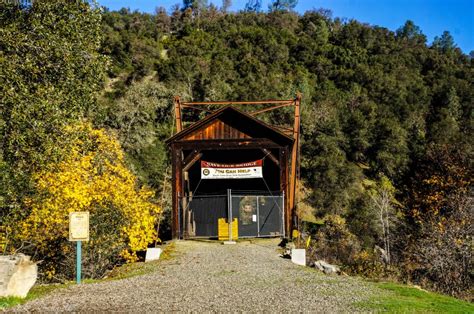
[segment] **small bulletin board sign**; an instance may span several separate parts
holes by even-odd
[[[71,212],[69,215],[69,241],[76,241],[76,280],[77,284],[81,284],[81,273],[82,245],[82,241],[89,241],[89,212]]]
[[[69,215],[69,241],[89,241],[89,212],[71,212]]]

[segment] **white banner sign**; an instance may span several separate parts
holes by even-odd
[[[201,161],[201,179],[238,179],[259,178],[263,178],[262,165],[264,161],[260,160],[250,162],[238,164],[223,164],[211,162]]]

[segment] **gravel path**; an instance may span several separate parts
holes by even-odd
[[[369,284],[359,279],[343,276],[327,276],[309,268],[292,264],[290,260],[279,257],[276,239],[239,242],[235,245],[224,245],[217,243],[190,241],[176,241],[176,257],[156,264],[157,268],[155,272],[126,279],[78,286],[62,289],[43,298],[34,300],[11,310],[16,311],[61,312],[103,312],[168,312],[172,311],[201,312],[290,312],[355,312],[352,303],[366,299],[381,292]]]

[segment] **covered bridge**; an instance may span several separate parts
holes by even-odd
[[[298,154],[300,119],[300,95],[294,99],[245,102],[181,102],[179,97],[175,97],[175,113],[177,133],[165,142],[171,147],[172,165],[172,228],[173,238],[217,237],[219,219],[228,221],[232,217],[238,221],[238,237],[253,237],[288,236],[295,223],[295,196],[298,167]],[[264,112],[287,106],[294,107],[294,127],[272,126],[254,117]],[[210,113],[207,116],[183,129],[182,112],[186,107]],[[258,110],[248,113],[235,107],[245,105],[260,105]],[[219,106],[214,112],[208,108]]]

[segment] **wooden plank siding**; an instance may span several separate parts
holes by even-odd
[[[201,140],[224,139],[241,139],[252,138],[250,136],[239,130],[238,130],[218,119],[206,125],[190,134],[183,139],[186,140]]]

